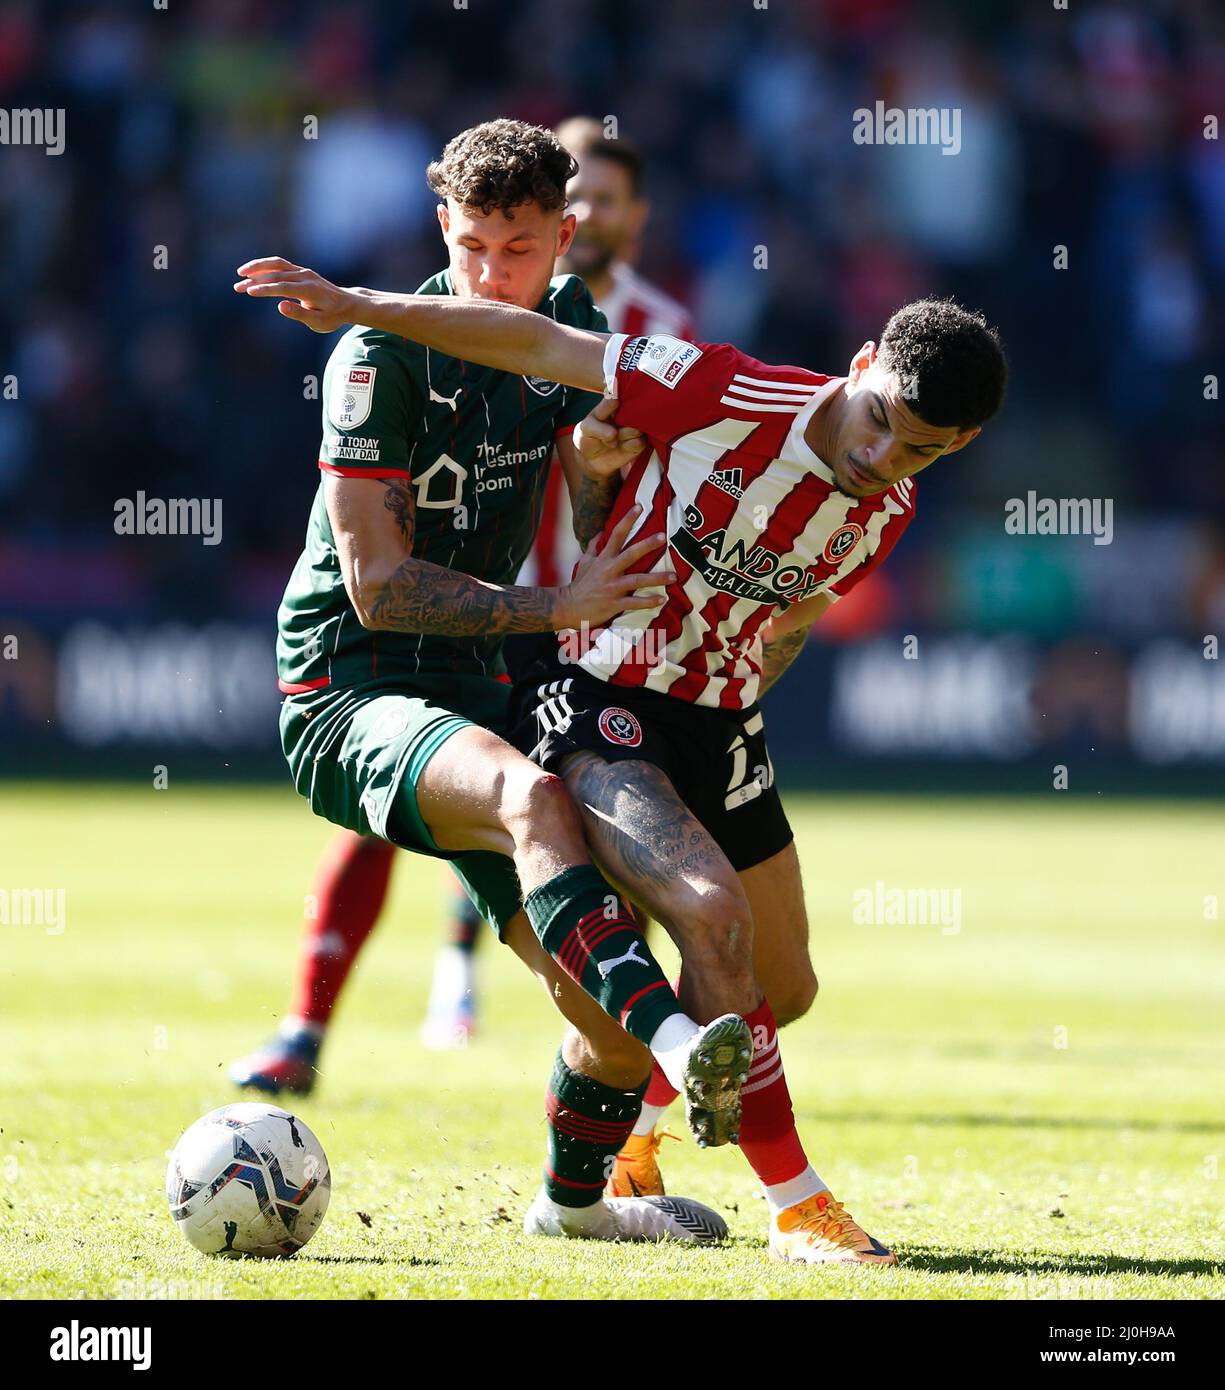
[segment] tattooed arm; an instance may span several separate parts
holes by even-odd
[[[577,427],[571,440],[558,440],[559,457],[565,470],[571,496],[575,536],[584,547],[603,530],[618,495],[625,470],[646,447],[646,439],[637,428],[616,426],[615,418],[618,403],[615,397],[605,397]]]
[[[808,628],[800,628],[795,631],[778,636],[767,635],[763,640],[762,670],[758,690],[758,697],[765,694],[798,656],[808,638]]]
[[[812,624],[827,611],[833,600],[822,593],[791,606],[770,620],[762,630],[763,647],[762,670],[758,691],[759,698],[775,683],[798,656],[803,647]]]
[[[621,474],[617,472],[606,478],[596,478],[585,471],[582,457],[571,438],[560,437],[556,444],[558,459],[564,473],[571,501],[574,535],[584,549],[593,538],[601,533],[611,512],[621,485]]]
[[[499,585],[413,557],[415,503],[409,478],[369,479],[329,474],[325,476],[325,500],[348,597],[362,625],[368,629],[461,636],[535,632],[600,623],[626,609],[657,608],[662,596],[637,591],[663,587],[672,576],[635,573],[637,561],[659,545],[659,536],[621,549],[639,514],[632,510],[615,529],[603,554],[589,562],[571,584],[558,588]]]
[[[572,498],[574,534],[580,545],[585,548],[591,540],[602,532],[614,505],[621,486],[620,474],[609,479],[599,480],[583,475]]]

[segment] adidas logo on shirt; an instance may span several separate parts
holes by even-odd
[[[732,467],[720,472],[712,471],[707,480],[739,501],[743,496],[743,480],[742,469],[738,467]]]

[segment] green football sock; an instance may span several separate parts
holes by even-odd
[[[536,934],[549,953],[573,979],[634,1037],[649,1047],[661,1024],[675,1016],[685,1017],[671,987],[628,908],[592,864],[572,866],[527,894],[523,906]]]
[[[617,1089],[575,1071],[566,1064],[559,1049],[546,1095],[546,1113],[548,1124],[548,1150],[544,1174],[544,1189],[551,1200],[566,1207],[589,1207],[600,1201],[612,1164],[631,1131],[639,1113],[647,1082],[632,1090]]]

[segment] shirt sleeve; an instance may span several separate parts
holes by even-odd
[[[575,288],[570,294],[568,304],[564,294],[555,311],[558,321],[591,331],[605,333],[609,328],[605,315],[594,303],[584,282],[575,277]],[[563,390],[563,398],[560,410],[555,417],[554,438],[571,435],[576,425],[589,414],[601,398],[599,394],[567,386]]]
[[[606,393],[617,396],[621,404],[616,416],[619,424],[638,427],[651,438],[670,440],[699,428],[727,412],[722,409],[724,394],[744,356],[731,344],[698,344],[666,334],[630,336],[616,333],[608,341],[603,362]]]
[[[324,370],[323,435],[319,456],[319,468],[341,476],[362,477],[409,476],[410,438],[420,414],[420,394],[413,381],[405,355],[378,336],[369,334],[341,339]]]

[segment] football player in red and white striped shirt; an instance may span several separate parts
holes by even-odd
[[[845,378],[764,364],[726,344],[696,344],[667,335],[629,337],[578,331],[507,306],[337,289],[311,271],[296,270],[269,282],[263,293],[282,297],[281,311],[323,333],[355,320],[495,368],[537,375],[612,396],[576,434],[587,472],[575,504],[581,515],[616,497],[606,529],[641,504],[633,536],[668,535],[653,568],[676,573],[663,606],[652,613],[627,613],[594,633],[562,634],[517,681],[522,722],[514,740],[545,768],[561,774],[581,811],[594,857],[672,935],[682,955],[679,1003],[695,1020],[740,1013],[753,1029],[755,1056],[743,1091],[738,1143],[764,1187],[771,1214],[769,1244],[775,1258],[803,1262],[896,1263],[895,1255],[858,1225],[812,1169],[796,1131],[773,1014],[754,967],[754,928],[800,885],[794,844],[775,786],[757,698],[792,660],[809,625],[885,558],[914,514],[915,474],[973,440],[1001,403],[1007,371],[997,337],[980,316],[938,299],[906,305],[855,355]],[[588,1036],[585,1025],[568,1036],[566,1048],[613,1063],[642,1050],[627,1034]],[[542,1193],[529,1214],[532,1229],[582,1234],[541,1216]],[[611,967],[632,970],[631,955]]]

